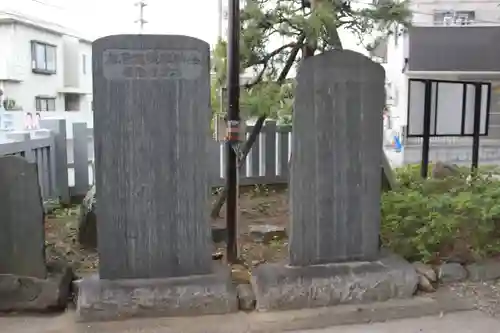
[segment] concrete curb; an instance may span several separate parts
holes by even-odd
[[[463,299],[444,289],[431,295],[421,296],[403,300],[391,300],[386,302],[355,306],[349,305],[326,308],[260,313],[245,313],[241,312],[234,314],[184,318],[139,319],[115,322],[77,324],[76,331],[80,333],[161,333],[207,333],[274,333],[295,330],[318,329],[341,325],[359,324],[409,318],[414,318],[437,315],[444,313],[473,310],[475,305],[467,299]]]

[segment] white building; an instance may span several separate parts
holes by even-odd
[[[3,92],[4,105],[9,109],[22,110],[26,112],[45,111],[90,111],[92,107],[91,41],[75,36],[63,27],[15,13],[0,12],[0,88]]]
[[[498,95],[500,80],[500,7],[498,1],[486,0],[411,0],[410,7],[413,13],[412,26],[408,29],[398,28],[397,33],[386,40],[386,66],[388,101],[393,119],[401,126],[407,125],[409,79],[429,79],[459,81],[486,81],[492,83],[491,110],[488,126],[488,138],[500,138],[500,99]],[[445,98],[449,100],[462,98],[463,92],[453,94],[448,90]]]

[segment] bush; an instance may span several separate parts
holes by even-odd
[[[482,168],[472,176],[468,169],[460,168],[459,174],[441,179],[422,179],[419,174],[419,166],[411,165],[395,171],[400,185],[398,189],[383,194],[382,203],[382,215],[381,238],[384,245],[409,260],[436,263],[449,260],[464,262],[472,262],[484,257],[500,253],[500,180],[493,175],[500,174],[495,168]]]

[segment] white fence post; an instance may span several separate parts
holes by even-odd
[[[40,127],[51,130],[54,137],[55,155],[54,164],[56,187],[59,199],[62,203],[70,203],[70,197],[68,179],[68,169],[67,146],[66,123],[66,119],[44,119],[40,121]]]
[[[73,190],[71,194],[73,196],[81,196],[86,194],[89,188],[89,167],[88,144],[88,138],[87,123],[73,123],[73,151],[74,161],[73,165],[74,169],[74,178],[75,182]]]

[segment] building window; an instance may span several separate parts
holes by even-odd
[[[83,74],[87,74],[87,59],[85,54],[82,54],[82,66]]]
[[[76,94],[68,93],[64,95],[65,103],[65,111],[80,111],[80,95]]]
[[[475,11],[456,11],[455,14],[455,24],[458,25],[468,25],[473,23],[475,19]]]
[[[444,11],[439,10],[434,12],[434,25],[469,25],[473,23],[475,19],[475,11],[454,11],[450,10]]]
[[[56,109],[55,104],[56,98],[52,97],[46,97],[38,96],[35,98],[36,104],[36,111],[55,111]]]
[[[32,65],[32,70],[34,73],[47,74],[56,74],[56,46],[36,41],[31,41]]]

